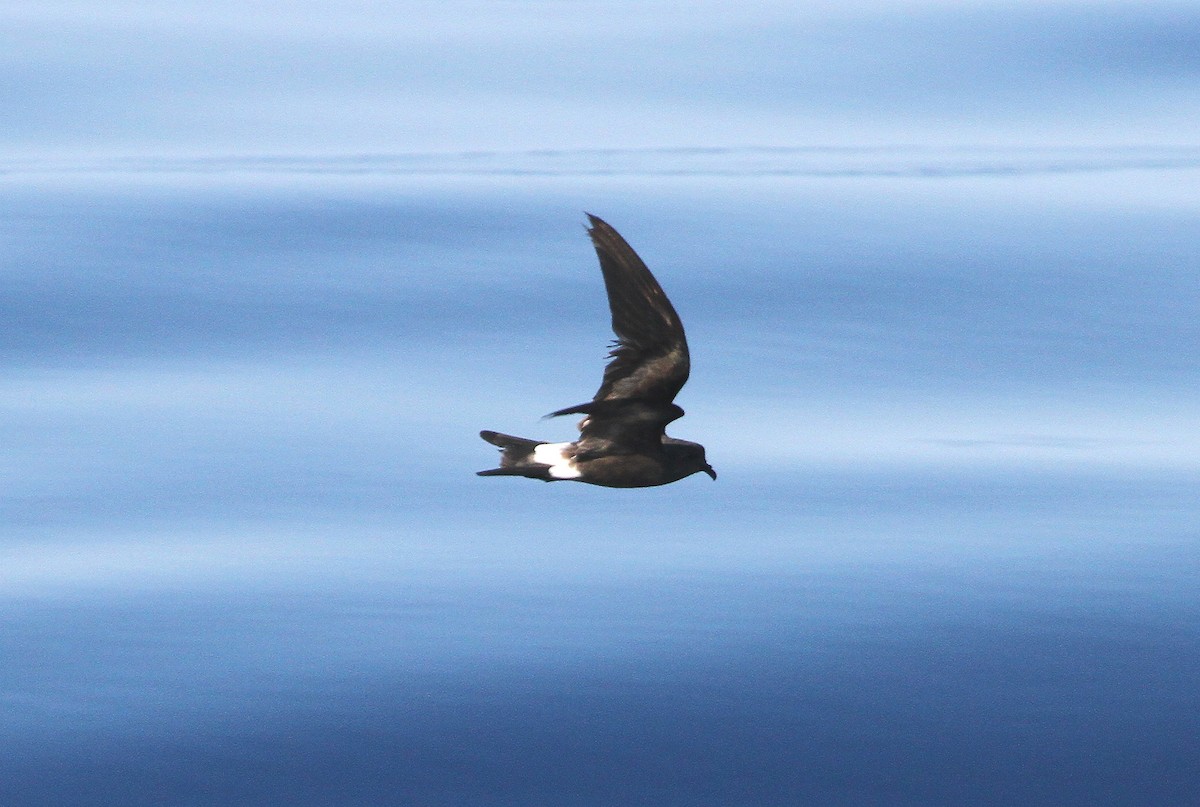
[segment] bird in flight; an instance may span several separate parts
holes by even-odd
[[[519,476],[546,481],[569,480],[608,487],[625,488],[665,485],[701,471],[716,479],[716,473],[706,459],[703,445],[665,435],[665,426],[685,414],[673,400],[689,377],[690,359],[682,323],[663,290],[639,256],[610,225],[589,213],[589,234],[598,255],[612,315],[612,328],[617,338],[599,388],[592,401],[552,412],[548,417],[582,413],[576,442],[548,443],[485,430],[479,436],[502,450],[499,468],[479,472],[479,476]]]

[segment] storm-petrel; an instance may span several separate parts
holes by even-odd
[[[579,426],[580,436],[576,442],[549,443],[483,430],[482,439],[502,449],[500,468],[478,472],[482,476],[520,476],[547,481],[570,480],[603,486],[625,488],[664,485],[701,471],[716,479],[716,473],[706,460],[703,445],[666,436],[665,426],[684,415],[684,410],[672,402],[689,377],[690,361],[683,326],[670,301],[640,257],[610,225],[590,214],[588,231],[600,261],[612,316],[612,328],[617,338],[600,387],[592,401],[553,412],[548,417],[583,413]]]

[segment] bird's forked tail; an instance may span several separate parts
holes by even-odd
[[[499,468],[476,472],[481,476],[496,476],[511,475],[551,481],[550,465],[535,461],[534,454],[541,442],[488,430],[479,432],[482,439],[502,449]]]

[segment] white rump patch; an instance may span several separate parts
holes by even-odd
[[[536,446],[532,454],[532,460],[537,463],[549,465],[548,474],[555,479],[577,479],[581,474],[572,461],[566,455],[566,449],[570,447],[572,443],[547,443]]]

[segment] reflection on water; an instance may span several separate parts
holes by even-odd
[[[0,800],[7,804],[1184,804],[1200,782],[1194,750],[1200,726],[1192,671],[1200,660],[1196,410],[1197,204],[1194,170],[943,179],[679,176],[667,184],[637,178],[215,175],[59,176],[53,189],[11,178],[2,190],[8,208],[0,390],[0,654]],[[565,438],[572,424],[535,419],[594,390],[607,339],[603,289],[581,226],[583,208],[613,220],[654,267],[687,322],[696,365],[674,433],[704,441],[722,477],[632,493],[474,478],[493,451],[474,436],[484,426]]]

